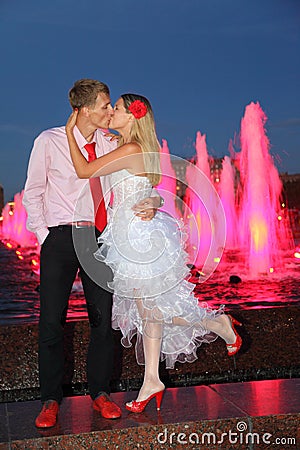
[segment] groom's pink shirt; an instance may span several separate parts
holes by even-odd
[[[35,140],[29,162],[27,178],[24,191],[23,203],[28,215],[27,228],[35,233],[40,244],[44,241],[49,232],[48,227],[66,224],[76,221],[94,221],[94,211],[93,202],[89,186],[89,180],[78,178],[71,160],[67,139],[64,126],[43,131]],[[98,129],[93,138],[96,143],[96,155],[100,156],[110,151],[116,147],[116,141],[112,142]],[[110,199],[110,175],[101,177],[102,188],[107,206]],[[84,156],[87,157],[87,153],[83,146],[88,143],[75,126],[74,132],[76,140]]]

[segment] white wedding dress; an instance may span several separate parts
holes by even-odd
[[[131,340],[136,334],[136,356],[138,364],[144,364],[142,336],[146,329],[145,324],[148,321],[161,323],[161,335],[152,338],[162,337],[161,352],[161,360],[165,360],[167,368],[173,368],[176,361],[183,362],[193,362],[197,358],[196,351],[202,342],[210,342],[216,339],[217,335],[206,330],[202,323],[205,318],[212,319],[222,312],[222,308],[215,310],[200,306],[193,294],[194,285],[188,281],[189,270],[186,264],[187,254],[184,249],[186,235],[180,222],[166,213],[158,211],[152,221],[143,221],[134,215],[132,206],[139,201],[151,195],[152,187],[147,177],[133,176],[126,169],[112,174],[113,190],[113,205],[108,225],[99,239],[101,246],[94,256],[111,267],[114,277],[109,286],[114,292],[113,300],[112,323],[113,328],[121,330],[123,336],[121,342],[124,347],[132,346]],[[184,325],[173,325],[179,318]]]

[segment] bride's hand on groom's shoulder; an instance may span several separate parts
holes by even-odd
[[[114,133],[107,131],[105,131],[104,134],[105,137],[109,138],[110,141],[118,141],[120,137],[121,136]]]

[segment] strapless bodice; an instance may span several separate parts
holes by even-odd
[[[131,209],[134,204],[151,195],[152,190],[152,186],[148,178],[143,176],[138,176],[134,175],[127,171],[128,170],[123,169],[123,170],[116,172],[112,174],[113,205],[113,209]]]

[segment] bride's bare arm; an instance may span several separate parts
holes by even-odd
[[[65,128],[72,160],[76,173],[79,178],[90,178],[105,175],[124,169],[134,172],[139,170],[142,159],[142,153],[138,144],[133,143],[125,144],[107,154],[100,157],[93,161],[89,162],[86,159],[82,154],[75,139],[73,131],[75,126],[78,113],[78,111],[74,110],[69,118]]]

